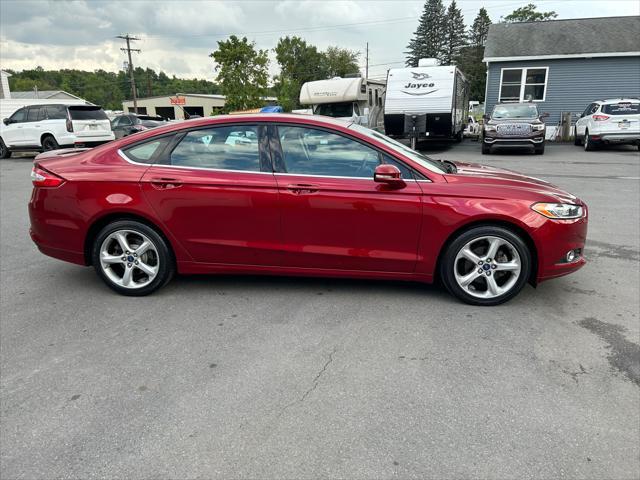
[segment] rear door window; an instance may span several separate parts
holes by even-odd
[[[39,110],[40,112],[40,108],[39,106],[35,106],[33,107],[29,107],[28,109],[27,122],[34,122],[38,120]]]
[[[612,104],[602,105],[601,112],[610,115],[636,115],[640,114],[640,103],[622,102],[616,104]]]
[[[261,171],[259,134],[257,125],[237,125],[194,130],[187,133],[173,150],[170,155],[170,164],[177,166],[203,168],[219,170],[248,171],[257,172]]]
[[[102,109],[98,108],[74,107],[69,107],[69,112],[72,120],[108,120],[106,113]]]
[[[151,164],[155,162],[162,153],[167,144],[173,139],[173,136],[168,136],[166,137],[158,138],[123,149],[125,156],[134,162]]]

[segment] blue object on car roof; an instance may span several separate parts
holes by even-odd
[[[282,113],[284,109],[280,106],[267,106],[262,108],[261,107],[260,113]]]

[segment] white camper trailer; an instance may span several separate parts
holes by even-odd
[[[412,148],[415,148],[418,140],[433,139],[450,139],[461,140],[468,116],[469,94],[469,85],[463,73],[455,66],[439,66],[436,59],[420,59],[418,67],[392,69],[388,70],[386,96],[384,110],[384,121],[385,133],[392,137],[410,139]]]
[[[344,78],[336,77],[332,79],[307,82],[302,86],[300,94],[300,104],[311,106],[314,115],[321,115],[350,120],[373,129],[382,130],[383,126],[383,117],[385,82],[359,78]]]

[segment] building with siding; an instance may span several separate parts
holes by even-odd
[[[563,112],[572,112],[574,120],[593,100],[627,97],[640,97],[640,16],[613,17],[557,20],[540,22],[502,23],[491,25],[486,44],[484,61],[487,65],[487,80],[485,102],[485,112],[490,113],[497,102],[520,102],[531,101],[539,104],[539,111],[551,114],[546,121],[551,134],[559,123]]]

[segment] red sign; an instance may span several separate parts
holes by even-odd
[[[185,105],[186,103],[186,98],[184,97],[177,96],[175,97],[170,98],[170,101],[171,105]]]

